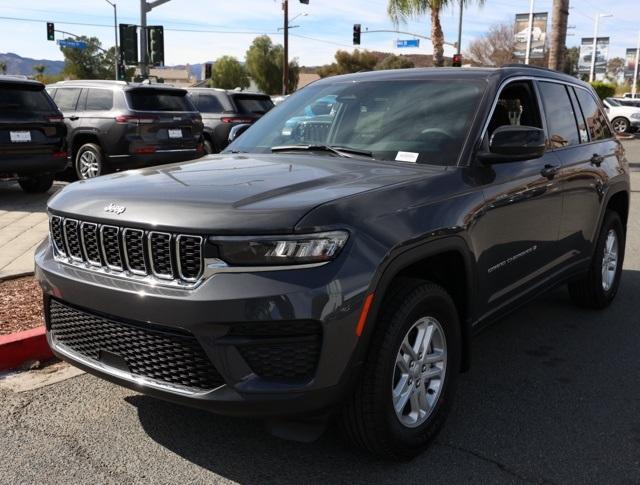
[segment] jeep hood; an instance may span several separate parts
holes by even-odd
[[[291,232],[301,218],[313,208],[326,202],[441,172],[440,168],[399,164],[305,153],[300,154],[230,155],[211,156],[190,162],[122,172],[87,181],[80,181],[67,186],[49,201],[49,208],[55,213],[84,220],[134,226],[153,227],[159,230],[183,231],[223,234],[261,234]]]

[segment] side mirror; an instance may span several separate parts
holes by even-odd
[[[492,135],[489,142],[489,152],[478,153],[478,158],[485,163],[504,163],[534,159],[542,157],[544,155],[546,147],[544,130],[535,127],[514,125],[505,125],[497,128]]]
[[[239,124],[232,127],[229,133],[228,138],[228,142],[230,143],[234,141],[236,139],[250,127],[252,125],[245,123],[241,124]]]

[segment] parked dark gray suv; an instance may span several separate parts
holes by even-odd
[[[236,91],[208,88],[187,88],[195,105],[202,115],[204,126],[204,149],[207,154],[217,153],[226,148],[231,130],[235,126],[242,124],[252,124],[275,106],[269,96],[259,93]]]
[[[531,298],[567,282],[571,298],[582,307],[605,309],[616,296],[622,271],[629,204],[629,165],[591,86],[574,78],[546,70],[520,66],[497,69],[421,69],[369,72],[323,79],[300,91],[258,121],[219,156],[137,172],[126,177],[110,176],[70,185],[49,201],[51,236],[36,252],[36,276],[43,287],[48,340],[56,355],[92,373],[144,393],[225,414],[270,418],[272,431],[292,438],[318,430],[328,415],[339,414],[352,441],[381,456],[405,460],[420,452],[440,429],[452,404],[459,373],[470,367],[470,335]],[[304,108],[331,95],[335,101],[331,119],[307,120],[305,130],[283,130],[289,121],[304,116]]]
[[[165,163],[190,160],[202,156],[202,119],[184,90],[168,86],[128,83],[120,81],[64,81],[49,85],[47,89],[64,115],[68,130],[71,164],[79,180],[92,178],[112,171],[142,167]]]

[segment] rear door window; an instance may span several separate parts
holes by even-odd
[[[221,103],[215,95],[207,94],[198,94],[195,100],[196,106],[201,113],[220,113],[225,111]]]
[[[264,114],[274,107],[274,105],[270,98],[265,96],[258,96],[236,95],[233,98],[240,114],[256,114],[260,115]]]
[[[86,110],[93,111],[107,111],[112,109],[113,105],[113,93],[111,90],[101,89],[93,89],[88,89],[86,101]]]
[[[580,143],[578,128],[576,122],[576,117],[568,94],[567,87],[563,84],[547,82],[540,82],[539,85],[546,117],[550,148],[561,148],[576,145]]]
[[[19,87],[3,87],[0,90],[0,116],[14,118],[16,117],[23,118],[31,114],[50,114],[57,112],[44,90],[32,90]]]
[[[607,121],[600,108],[590,93],[583,89],[577,88],[575,91],[583,113],[586,120],[587,125],[592,141],[604,140],[613,137]]]
[[[588,143],[590,140],[590,136],[585,121],[584,114],[581,109],[578,101],[573,87],[568,87],[568,91],[570,95],[571,100],[577,120],[580,139],[580,143]]]
[[[75,111],[80,93],[81,93],[81,88],[58,88],[54,99],[59,108],[64,112]]]
[[[127,96],[130,107],[134,110],[147,111],[194,111],[196,110],[186,93],[175,92],[163,92],[151,89],[140,89],[127,92]]]

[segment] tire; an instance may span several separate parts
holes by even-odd
[[[54,174],[45,174],[43,175],[36,176],[20,179],[18,182],[23,191],[29,193],[43,193],[48,191],[52,187],[54,179]]]
[[[588,271],[584,275],[568,283],[571,299],[579,306],[586,308],[603,309],[610,305],[617,293],[620,281],[625,250],[625,231],[619,215],[612,211],[607,211],[597,240],[593,257]],[[615,262],[612,261],[612,253],[610,247],[610,239],[612,232],[615,236],[615,247],[616,251]],[[608,271],[604,271],[605,255],[608,259]],[[615,264],[615,269],[611,269],[613,263]]]
[[[74,167],[78,180],[85,180],[97,177],[106,173],[106,169],[103,156],[102,151],[99,145],[91,143],[84,144],[77,150],[74,161]]]
[[[443,288],[430,282],[409,280],[395,286],[383,304],[383,311],[378,319],[362,376],[344,409],[342,418],[347,437],[355,444],[384,459],[405,461],[413,458],[425,449],[441,428],[450,410],[460,367],[461,349],[460,326],[456,308],[451,298]],[[416,362],[402,345],[406,338],[410,344],[416,345],[420,330],[434,329],[432,341],[423,357],[433,356],[438,348],[442,349],[442,361],[411,366],[408,362]],[[430,406],[423,415],[412,412],[419,396],[425,398]],[[403,371],[396,363],[399,357],[405,362]],[[434,376],[424,388],[427,377],[432,372]],[[396,412],[395,403],[401,411]],[[407,392],[411,397],[406,400]]]
[[[203,142],[203,146],[205,154],[212,154],[217,153],[212,142],[208,140],[206,140]]]
[[[625,134],[630,132],[631,126],[629,120],[623,117],[617,117],[612,120],[612,125],[616,134]]]

